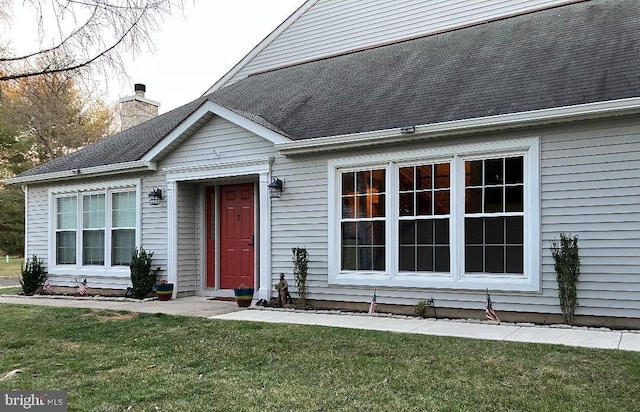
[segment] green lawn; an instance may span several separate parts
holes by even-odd
[[[640,386],[640,353],[488,341],[296,325],[283,325],[211,320],[161,315],[132,314],[79,309],[32,307],[3,304],[0,313],[0,375],[19,367],[25,372],[0,383],[0,389],[60,389],[69,391],[70,411],[148,411],[157,408],[163,411],[562,411],[621,411],[640,410],[637,393]]]
[[[20,277],[21,273],[21,266],[24,260],[23,258],[17,258],[11,257],[8,264],[6,260],[5,256],[0,257],[0,258],[0,278],[5,278],[9,277],[12,278],[16,278]]]

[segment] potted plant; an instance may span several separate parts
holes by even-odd
[[[253,299],[254,288],[248,288],[245,284],[241,284],[239,287],[234,289],[234,293],[237,304],[240,307],[249,307]]]
[[[167,301],[171,299],[173,293],[174,285],[173,283],[169,283],[166,279],[162,279],[157,282],[154,288],[157,294],[160,301]]]

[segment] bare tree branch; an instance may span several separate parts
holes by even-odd
[[[151,33],[159,28],[159,21],[173,10],[183,8],[182,0],[12,0],[0,0],[0,23],[11,21],[10,5],[17,2],[24,6],[28,6],[35,16],[36,30],[40,40],[36,50],[16,54],[7,44],[0,44],[0,83],[6,81],[48,74],[70,72],[76,75],[90,71],[102,73],[115,72],[124,73],[123,53],[139,53],[142,47],[152,45],[150,38]]]

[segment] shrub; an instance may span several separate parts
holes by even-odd
[[[578,243],[578,237],[560,233],[560,240],[553,240],[551,243],[551,251],[555,262],[554,266],[557,276],[559,300],[564,319],[567,324],[573,325],[575,318],[576,307],[578,306],[577,289],[577,284],[580,273],[580,263]]]
[[[21,276],[20,281],[23,291],[26,295],[33,295],[44,283],[47,277],[47,272],[44,271],[43,265],[43,261],[36,256],[38,255],[33,255],[32,259],[25,262],[25,266],[21,270]]]
[[[157,274],[160,270],[160,268],[153,269],[151,268],[154,252],[147,252],[142,248],[136,248],[132,254],[130,265],[130,273],[132,286],[132,294],[134,298],[143,299],[151,292],[156,283]]]
[[[294,268],[294,273],[295,281],[302,308],[306,308],[306,302],[308,290],[307,283],[308,262],[309,256],[305,247],[300,248],[296,247],[292,248]]]
[[[422,299],[415,305],[414,310],[415,315],[424,318],[428,317],[427,316],[427,312],[428,308],[426,299]]]

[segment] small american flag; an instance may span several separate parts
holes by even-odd
[[[485,313],[486,311],[486,316],[488,320],[500,322],[500,320],[497,315],[493,308],[492,302],[489,294],[487,289],[486,297],[487,295],[487,303]]]
[[[49,292],[51,292],[51,286],[49,280],[47,279],[44,284],[43,289]]]
[[[374,314],[376,309],[377,303],[376,295],[376,291],[374,289],[374,292],[370,305],[368,313],[370,314]]]
[[[86,292],[88,288],[88,284],[86,279],[86,277],[84,281],[79,283],[78,286],[78,291],[79,295],[84,295]]]

